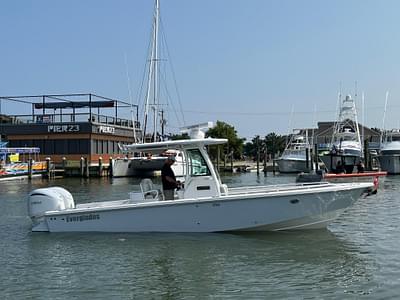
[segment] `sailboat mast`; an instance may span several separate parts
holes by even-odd
[[[148,116],[150,104],[150,99],[152,87],[152,82],[154,82],[153,78],[154,74],[155,54],[155,49],[157,48],[156,43],[156,39],[155,39],[158,23],[158,0],[156,0],[155,7],[155,12],[153,18],[153,25],[152,44],[150,58],[149,68],[148,75],[147,88],[145,102],[145,112],[143,124],[143,139],[142,141],[144,144],[146,135],[147,128]],[[154,95],[154,90],[153,93]]]
[[[159,91],[158,86],[158,75],[159,71],[158,69],[159,65],[158,50],[158,43],[159,21],[159,0],[156,0],[156,5],[154,31],[154,47],[155,45],[154,53],[155,55],[154,60],[155,58],[154,67],[154,82],[153,97],[154,97],[153,101],[154,107],[154,125],[153,123],[154,128],[153,141],[157,141],[157,127],[158,105],[158,96]]]

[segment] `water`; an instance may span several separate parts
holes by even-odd
[[[32,233],[26,210],[26,196],[30,190],[49,185],[47,181],[40,180],[11,182],[0,182],[0,299],[280,299],[386,299],[397,298],[400,293],[400,208],[398,201],[400,177],[393,176],[386,179],[377,195],[361,200],[325,230],[274,233],[230,234],[76,234]],[[86,180],[78,179],[66,179],[54,181],[49,184],[63,186],[72,192],[77,202],[127,198],[126,194],[138,180],[124,178],[113,180],[103,178]],[[223,177],[230,187],[241,184],[271,184],[293,182],[295,178],[280,176],[258,177],[253,173]]]

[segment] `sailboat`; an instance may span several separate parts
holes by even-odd
[[[162,141],[164,139],[163,128],[165,121],[163,117],[159,118],[159,100],[160,96],[159,85],[160,78],[159,65],[160,61],[159,54],[159,35],[160,13],[160,7],[159,0],[156,0],[153,18],[153,28],[151,36],[151,46],[149,56],[149,61],[147,73],[147,81],[144,106],[144,114],[142,132],[142,136],[137,139],[135,135],[135,143],[141,143]],[[171,155],[175,156],[176,162],[172,167],[177,176],[182,176],[183,168],[183,155],[178,151],[168,151],[155,155],[140,153],[127,152],[126,148],[122,146],[120,148],[125,155],[125,158],[118,158],[113,161],[112,177],[141,176],[147,176],[152,175],[154,171],[161,170],[167,157]],[[153,120],[153,132],[149,133],[149,122]],[[161,136],[158,131],[158,123],[161,123]]]
[[[363,158],[363,153],[359,127],[355,102],[351,95],[347,95],[344,100],[340,102],[340,106],[338,118],[334,128],[331,144],[330,151],[328,154],[321,156],[321,158],[329,172],[340,172],[344,171],[347,173],[352,173],[354,168]]]

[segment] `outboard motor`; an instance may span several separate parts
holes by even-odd
[[[59,211],[71,208],[75,208],[74,200],[70,192],[63,188],[59,187],[51,187],[49,188],[43,188],[37,189],[31,192],[28,199],[28,213],[33,221],[43,216],[45,212],[50,211]]]

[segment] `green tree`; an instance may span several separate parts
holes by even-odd
[[[256,155],[256,144],[254,143],[254,139],[250,142],[246,142],[243,147],[243,153],[246,157],[251,158],[253,159]]]
[[[206,134],[207,137],[220,138],[224,138],[228,139],[228,143],[223,145],[219,155],[228,155],[232,152],[234,159],[238,159],[242,157],[243,149],[243,144],[245,139],[238,137],[237,132],[233,126],[221,121],[217,121],[216,126],[208,130]],[[209,149],[210,156],[214,159],[217,157],[217,150],[215,146]],[[222,156],[219,158],[223,158]]]
[[[182,133],[184,134],[173,134],[170,136],[171,140],[175,140],[190,139],[189,135],[186,133]]]
[[[245,155],[254,160],[258,159],[257,158],[257,138],[258,140],[258,146],[260,153],[260,159],[262,162],[264,155],[266,148],[268,154],[272,154],[273,157],[275,157],[275,154],[283,151],[286,145],[286,136],[280,136],[273,132],[267,134],[264,139],[260,138],[257,136],[252,139],[251,142],[247,142],[244,146],[244,155]]]
[[[275,158],[275,154],[279,152],[281,153],[285,149],[286,143],[286,136],[281,136],[277,134],[273,132],[266,135],[263,142],[266,147],[267,147],[267,152],[271,154]]]

